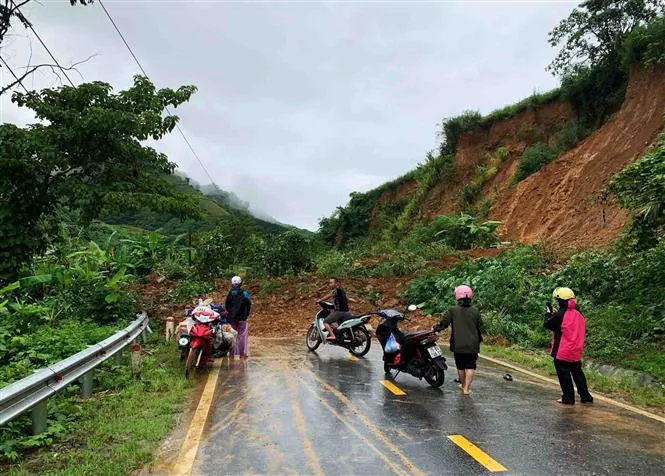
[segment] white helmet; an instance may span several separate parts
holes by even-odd
[[[242,284],[242,280],[240,276],[234,276],[231,281],[232,286],[234,287],[238,287]]]

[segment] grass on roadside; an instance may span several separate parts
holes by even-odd
[[[154,452],[173,427],[175,414],[181,411],[187,388],[187,384],[182,373],[178,354],[171,343],[154,342],[145,346],[141,366],[141,378],[132,379],[130,367],[128,363],[98,372],[97,384],[101,391],[88,400],[61,398],[59,411],[72,412],[76,414],[74,421],[68,425],[66,433],[51,446],[38,450],[13,464],[5,467],[0,466],[0,472],[13,476],[33,474],[66,475],[126,475],[151,461]]]
[[[665,404],[665,389],[661,388],[641,387],[634,384],[626,378],[614,378],[586,369],[585,373],[591,390],[597,391],[609,396],[623,399],[636,405],[647,407],[660,407],[661,412]],[[525,349],[518,346],[505,346],[484,344],[481,351],[488,356],[499,358],[511,363],[522,366],[542,375],[556,378],[556,374],[551,357],[546,353]]]

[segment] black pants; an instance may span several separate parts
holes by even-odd
[[[582,362],[568,362],[554,359],[554,364],[562,391],[562,402],[565,404],[574,404],[575,400],[573,380],[582,403],[588,403],[593,402],[593,398],[589,392],[585,375],[582,369]]]

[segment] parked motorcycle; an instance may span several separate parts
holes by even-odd
[[[384,370],[387,375],[392,375],[392,369],[397,371],[396,377],[401,371],[421,379],[425,379],[431,387],[440,387],[444,382],[447,368],[446,360],[436,342],[438,338],[438,332],[431,330],[403,334],[399,329],[399,322],[407,320],[404,314],[394,309],[389,309],[378,312],[382,322],[377,326],[376,335],[384,350]],[[410,311],[415,310],[415,306],[409,306]]]
[[[322,301],[317,303],[321,306],[307,332],[306,341],[307,346],[310,351],[315,351],[319,346],[323,342],[345,348],[354,356],[361,357],[365,355],[369,352],[371,345],[371,336],[366,324],[372,317],[371,313],[350,317],[333,326],[333,330],[335,335],[336,340],[327,340],[327,332],[324,326],[324,320],[334,308],[333,303]]]
[[[181,331],[178,340],[178,345],[181,351],[181,359],[184,360],[185,377],[188,379],[194,369],[202,369],[207,368],[208,362],[211,356],[213,349],[213,343],[219,323],[220,313],[212,309],[208,302],[199,302],[196,308],[192,309],[190,317],[185,321],[186,334],[182,333],[182,326],[180,327]]]

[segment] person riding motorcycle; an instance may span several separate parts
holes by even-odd
[[[334,305],[334,311],[329,314],[324,320],[324,326],[328,333],[327,340],[335,341],[336,339],[332,325],[343,320],[352,316],[352,315],[349,311],[349,300],[344,289],[340,285],[338,278],[330,278],[329,283],[332,291],[318,301],[327,301],[332,300]]]

